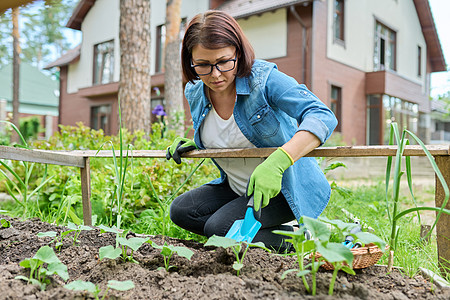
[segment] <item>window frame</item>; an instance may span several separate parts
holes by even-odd
[[[374,62],[374,71],[382,71],[386,70],[395,71],[397,70],[397,39],[397,31],[387,26],[383,23],[378,20],[375,21],[374,42],[374,52],[373,56]],[[393,50],[390,56],[391,60],[391,67],[387,67],[387,53],[389,49],[393,43]],[[383,29],[388,33],[382,33]],[[389,37],[392,33],[393,38]],[[377,53],[377,48],[378,50],[378,56]],[[378,58],[378,62],[376,61]]]
[[[106,41],[94,45],[93,54],[93,77],[92,81],[93,85],[99,85],[111,83],[114,81],[114,39]],[[102,59],[103,68],[98,68],[98,54],[108,54],[109,52],[110,57],[110,62],[109,79],[107,79],[105,83],[104,80],[105,60]],[[112,47],[106,51],[98,51],[100,45],[104,45],[109,43]]]
[[[344,44],[345,40],[345,0],[334,0],[333,13],[333,40],[335,43]],[[337,28],[336,28],[338,21],[339,23],[339,33],[340,34],[336,35]],[[340,12],[337,8],[339,3],[341,5],[341,9]]]
[[[336,128],[335,127],[335,131],[340,132],[342,132],[342,95],[343,91],[342,87],[335,84],[330,84],[330,108],[333,112],[338,120],[338,124]],[[333,91],[337,89],[337,97],[335,100],[333,97]],[[336,111],[333,110],[333,105],[337,106],[336,107]]]

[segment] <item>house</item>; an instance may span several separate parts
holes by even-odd
[[[447,103],[442,100],[433,100],[431,103],[431,126],[432,130],[430,144],[450,144],[450,110],[449,103]]]
[[[269,60],[277,64],[279,69],[305,84],[326,104],[334,111],[339,121],[336,131],[341,133],[345,142],[349,144],[383,144],[387,142],[390,123],[394,121],[418,134],[425,142],[429,142],[431,133],[429,90],[430,73],[447,70],[428,0],[251,0],[210,1],[204,0],[186,0],[182,2],[181,14],[184,23],[197,13],[211,8],[226,11],[236,18],[253,45],[258,58]],[[81,0],[66,26],[83,32],[83,43],[50,66],[60,68],[61,77],[60,98],[60,123],[67,125],[82,121],[93,128],[102,128],[109,133],[117,133],[117,100],[120,60],[119,37],[119,0]],[[164,77],[161,71],[164,34],[165,1],[151,1],[152,59],[152,107],[164,103]]]
[[[41,127],[45,129],[45,137],[50,137],[52,133],[58,130],[58,105],[59,87],[57,81],[44,74],[37,68],[23,61],[20,65],[19,98],[19,117],[37,116],[40,120]],[[7,112],[13,112],[12,105],[13,94],[12,85],[12,75],[13,77],[12,63],[0,69],[0,115],[2,120],[6,119]]]

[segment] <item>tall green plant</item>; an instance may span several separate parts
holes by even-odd
[[[32,197],[37,194],[46,183],[53,178],[53,176],[47,177],[47,168],[46,168],[41,182],[34,190],[30,191],[29,189],[30,183],[30,179],[34,169],[35,163],[31,163],[26,161],[20,161],[23,165],[24,169],[24,179],[19,175],[19,171],[16,171],[9,165],[2,160],[0,160],[0,164],[16,179],[17,183],[13,181],[4,169],[0,168],[0,173],[5,177],[6,181],[5,186],[8,192],[18,205],[22,207],[22,214],[24,218],[25,218],[29,209],[29,202]],[[14,146],[26,149],[31,149],[31,148],[18,128],[12,123],[8,121],[0,121],[8,124],[16,131],[20,138],[22,144],[17,144]]]
[[[391,126],[389,141],[389,145],[393,145],[395,140],[397,145],[397,149],[393,171],[393,186],[392,197],[389,197],[389,186],[391,175],[392,163],[393,157],[388,157],[386,172],[386,202],[389,220],[391,225],[390,244],[391,248],[388,259],[388,271],[392,269],[394,263],[394,259],[400,228],[397,223],[400,218],[410,213],[417,213],[420,219],[419,211],[425,210],[438,212],[436,219],[427,235],[431,234],[439,219],[442,213],[450,214],[450,210],[445,209],[449,198],[449,188],[442,174],[432,156],[422,141],[412,132],[404,128],[400,137],[397,123],[393,122]],[[410,144],[406,136],[408,135],[413,138],[415,142],[419,144],[425,153],[436,175],[443,187],[445,196],[442,206],[440,208],[432,207],[417,207],[414,196],[412,186],[411,160],[409,156],[403,155],[406,146]],[[409,190],[413,200],[415,207],[400,211],[399,204],[400,187],[401,177],[406,173]],[[405,171],[402,171],[402,156],[405,160]]]
[[[117,212],[116,225],[119,229],[121,226],[123,198],[125,185],[125,179],[129,162],[129,153],[132,149],[132,145],[128,144],[126,150],[126,154],[124,157],[123,133],[121,113],[120,98],[118,103],[119,117],[119,158],[118,160],[115,151],[114,144],[110,141],[105,143],[110,143],[112,149],[114,166],[115,174],[115,181],[113,195],[111,199],[110,212],[110,227],[112,224],[114,204],[117,208]],[[102,149],[103,145],[97,152],[98,153]]]

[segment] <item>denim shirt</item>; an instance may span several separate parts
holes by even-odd
[[[309,131],[319,138],[322,144],[328,139],[338,123],[332,111],[303,85],[296,82],[296,80],[279,71],[275,64],[260,60],[255,60],[250,77],[235,77],[237,98],[233,112],[236,123],[246,138],[258,148],[269,147],[280,147],[291,139],[297,131]],[[298,221],[302,215],[317,218],[325,208],[330,198],[331,188],[316,160],[311,157],[302,157],[284,172],[281,191]],[[185,89],[185,95],[189,103],[195,132],[194,140],[199,149],[205,149],[200,137],[199,129],[206,116],[210,112],[212,105],[206,97],[206,87],[202,81],[198,79],[194,84],[188,83]],[[221,184],[226,178],[226,173],[216,164],[220,171],[221,177],[208,184]]]

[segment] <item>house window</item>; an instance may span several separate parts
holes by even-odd
[[[377,21],[375,31],[375,37],[374,60],[374,71],[385,70],[396,70],[396,33],[392,30]]]
[[[334,3],[334,18],[333,22],[334,28],[334,39],[337,40],[344,41],[344,0],[335,0]]]
[[[418,70],[417,74],[420,78],[422,74],[422,66],[421,68],[422,64],[421,62],[422,60],[422,48],[419,46],[418,45],[417,52],[418,50],[417,55],[418,53],[417,60],[418,67],[417,71]]]
[[[382,130],[381,123],[382,119],[381,114],[382,109],[381,104],[381,95],[369,95],[367,102],[367,145],[377,145],[382,144]]]
[[[163,72],[164,70],[164,50],[166,34],[166,28],[165,24],[163,24],[156,27],[156,52],[155,71],[156,73]],[[186,24],[186,18],[182,18],[180,25],[179,37],[180,39],[180,52],[181,50],[181,42],[184,35],[185,28]]]
[[[111,124],[111,105],[107,104],[109,105],[105,105],[95,106],[91,107],[91,128],[97,130],[98,130],[102,129],[106,135],[110,135],[111,133],[110,122]]]
[[[331,86],[331,102],[330,106],[338,121],[338,124],[335,130],[336,131],[340,132],[341,130],[341,119],[342,121],[341,114],[342,93],[342,88],[335,86]]]
[[[408,102],[398,98],[386,95],[383,95],[383,105],[385,126],[384,143],[388,144],[389,141],[390,125],[393,122],[397,122],[399,130],[406,128],[412,132],[418,135],[418,120],[419,116],[418,111],[418,104]]]
[[[114,68],[114,41],[110,41],[94,45],[94,71],[93,84],[105,84],[113,82]]]

